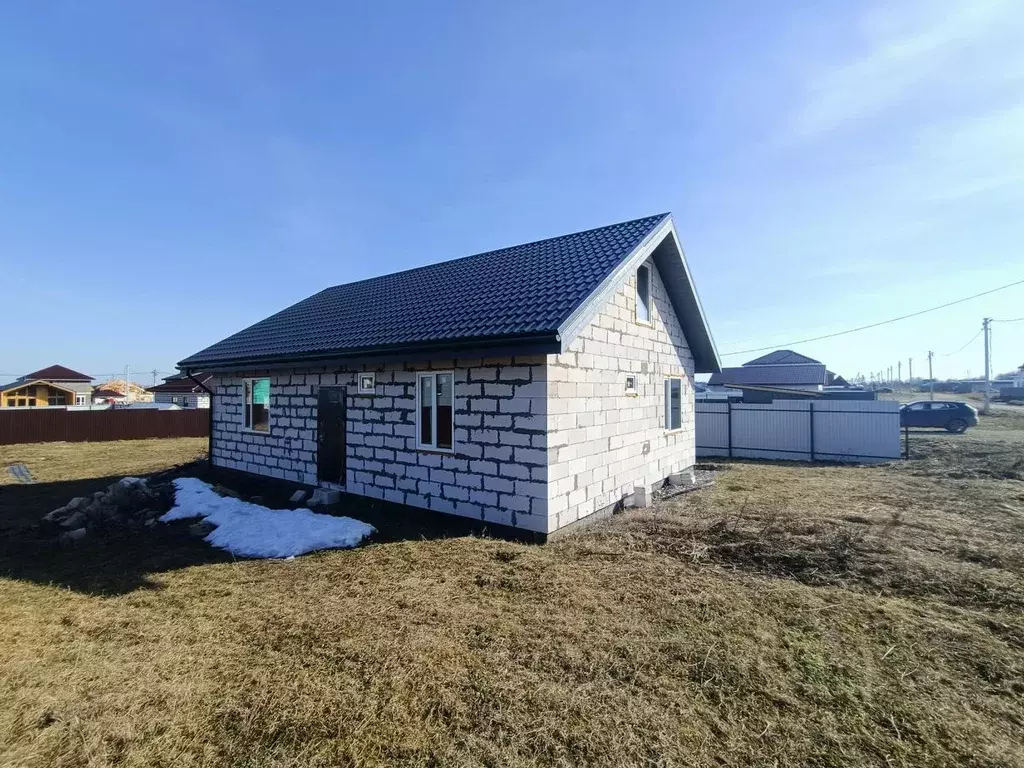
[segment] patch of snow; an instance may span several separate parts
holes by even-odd
[[[204,539],[210,544],[240,556],[259,558],[287,558],[322,549],[354,547],[376,530],[372,526],[352,518],[320,514],[307,509],[273,510],[234,498],[221,496],[213,491],[210,485],[196,478],[175,478],[175,505],[159,519],[164,522],[201,517],[217,527]]]

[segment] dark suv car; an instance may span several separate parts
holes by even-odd
[[[920,401],[903,405],[900,410],[901,426],[912,427],[929,427],[942,428],[954,433],[963,433],[969,427],[978,425],[977,411],[972,406],[962,402],[936,401]]]

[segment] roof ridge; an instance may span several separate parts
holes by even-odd
[[[527,241],[504,247],[476,253],[465,256],[448,259],[392,272],[388,272],[358,280],[331,285],[312,295],[309,298],[337,288],[352,286],[389,277],[393,277],[432,268],[444,264],[450,264],[465,261],[520,248],[539,245],[576,236],[584,235],[606,229],[610,229],[633,224],[650,219],[662,220],[671,215],[671,212],[664,212],[591,228],[563,234],[537,240]]]

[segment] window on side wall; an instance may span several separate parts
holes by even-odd
[[[644,265],[637,268],[636,285],[636,317],[637,321],[647,323],[651,322],[650,289],[650,271],[648,266]]]
[[[265,433],[269,432],[270,384],[270,378],[245,379],[244,428],[251,431]]]
[[[417,444],[419,448],[451,450],[453,446],[453,417],[454,413],[453,372],[432,372],[417,374]]]
[[[681,428],[682,403],[681,388],[681,378],[666,378],[665,383],[665,426],[666,430],[676,430]]]

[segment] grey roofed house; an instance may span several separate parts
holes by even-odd
[[[744,363],[744,367],[753,366],[784,365],[823,365],[820,361],[814,359],[790,350],[783,349],[773,351],[755,359]]]
[[[214,465],[385,500],[527,530],[542,536],[648,495],[654,486],[688,471],[694,464],[693,375],[720,370],[717,352],[669,213],[639,219],[328,288],[179,362],[181,371],[214,373],[212,456]]]
[[[789,350],[777,350],[735,367],[727,367],[712,375],[708,382],[709,387],[718,387],[746,385],[808,388],[814,389],[830,385],[835,377],[821,362]]]

